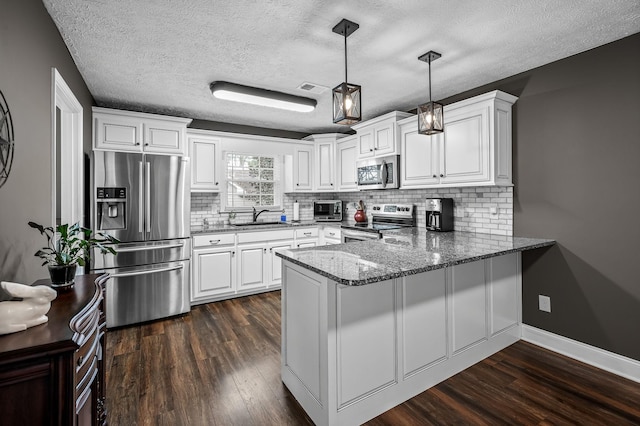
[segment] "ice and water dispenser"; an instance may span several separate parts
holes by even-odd
[[[454,230],[453,216],[454,218],[453,209],[453,198],[428,198],[426,201],[426,227],[428,230],[441,232],[450,231]]]
[[[127,192],[125,187],[98,187],[96,195],[97,211],[97,230],[110,230],[125,229],[126,225],[126,214]]]

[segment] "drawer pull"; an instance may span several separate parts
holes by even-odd
[[[335,232],[330,232],[329,235],[331,236],[335,236]]]
[[[84,361],[84,356],[80,355],[77,361],[77,365],[79,366],[83,365]]]
[[[209,240],[209,242],[211,245],[215,245],[219,243],[220,243],[221,240],[219,239],[215,240]]]
[[[309,236],[313,233],[309,232],[304,232],[305,237],[306,236]]]

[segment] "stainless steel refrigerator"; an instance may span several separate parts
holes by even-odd
[[[104,255],[95,250],[92,254],[90,272],[108,272],[112,278],[107,281],[105,298],[107,327],[117,327],[157,319],[188,312],[190,308],[189,298],[190,256],[191,250],[189,234],[190,214],[189,167],[188,158],[176,156],[100,151],[94,151],[92,217],[92,227],[115,237],[121,241],[115,247],[117,255]]]

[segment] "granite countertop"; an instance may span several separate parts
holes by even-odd
[[[275,253],[280,257],[326,277],[341,284],[357,286],[409,275],[506,254],[521,251],[554,245],[556,240],[505,236],[463,232],[449,232],[443,233],[429,232],[422,228],[409,228],[385,233],[385,239],[374,241],[367,241],[282,251]]]
[[[321,224],[314,221],[301,221],[299,222],[280,222],[272,224],[242,226],[241,224],[232,225],[228,224],[212,225],[206,228],[202,227],[191,227],[191,235],[206,234],[224,233],[242,231],[255,231],[279,229],[285,229],[293,227],[312,226],[317,226]]]

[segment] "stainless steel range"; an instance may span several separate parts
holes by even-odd
[[[342,225],[342,243],[356,241],[376,240],[382,238],[385,231],[390,230],[408,227],[415,227],[416,223],[415,210],[415,206],[408,204],[378,204],[372,206],[369,212],[371,219],[370,224],[368,223],[349,225]]]

